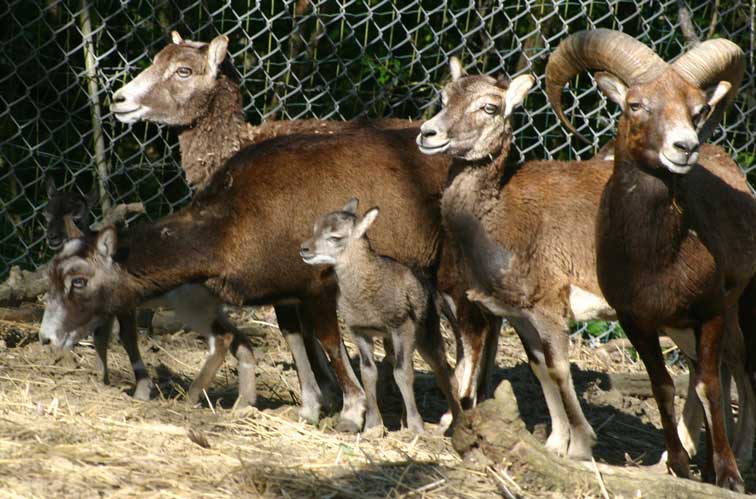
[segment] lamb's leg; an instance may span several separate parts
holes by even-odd
[[[569,331],[567,321],[563,318],[555,318],[539,310],[533,312],[534,321],[543,342],[546,363],[550,377],[558,387],[563,405],[570,425],[570,441],[567,456],[573,459],[588,460],[592,457],[592,448],[596,441],[596,435],[581,408],[571,377],[569,357]]]
[[[138,338],[135,311],[131,311],[117,316],[119,323],[119,337],[124,348],[129,358],[135,377],[135,387],[134,398],[140,400],[149,400],[153,386],[153,383],[142,360],[138,346]]]
[[[102,373],[102,377],[104,385],[109,385],[109,372],[107,362],[107,353],[113,324],[113,320],[109,319],[103,324],[95,329],[94,334],[94,340],[96,355],[96,369]]]
[[[540,382],[551,420],[551,432],[546,442],[545,447],[552,452],[560,456],[567,456],[570,439],[570,427],[569,422],[558,386],[549,374],[544,353],[544,348],[537,329],[531,324],[530,320],[522,317],[507,317],[508,321],[515,330],[522,343],[528,357],[530,366],[535,376]]]
[[[457,318],[459,333],[457,353],[457,363],[455,369],[455,376],[458,384],[460,401],[464,409],[469,409],[475,406],[477,400],[478,388],[481,383],[481,372],[485,351],[485,342],[491,326],[478,306],[471,302],[462,294],[456,294],[457,312]]]
[[[717,485],[732,490],[743,490],[743,484],[734,455],[727,439],[721,403],[721,386],[719,376],[719,365],[721,346],[721,342],[725,334],[725,328],[737,328],[739,334],[737,302],[731,305],[723,304],[723,315],[717,316],[702,325],[697,349],[698,367],[696,375],[696,391],[704,408],[713,447],[713,463],[715,468]]]
[[[292,354],[300,383],[301,401],[301,406],[299,410],[299,418],[314,425],[320,420],[321,405],[323,398],[320,387],[316,379],[305,344],[303,336],[300,331],[300,324],[296,308],[290,306],[276,305],[275,309],[279,328]]]
[[[373,350],[373,338],[357,333],[353,332],[353,338],[359,350],[361,379],[366,395],[367,406],[365,420],[365,429],[383,425],[383,423],[377,401],[377,386],[378,370],[375,362]]]
[[[351,367],[347,353],[342,341],[336,314],[336,301],[334,293],[325,292],[319,295],[305,298],[302,305],[311,317],[319,317],[314,324],[316,336],[328,355],[344,395],[344,399],[339,421],[336,427],[337,431],[356,433],[362,429],[366,404],[365,394]]]
[[[452,430],[461,422],[463,415],[459,399],[459,395],[453,371],[447,362],[445,348],[439,325],[439,318],[434,314],[429,314],[425,330],[418,331],[417,346],[419,352],[423,358],[429,365],[433,371],[438,385],[447,400],[452,417],[451,423],[448,427],[441,426],[441,431]]]
[[[391,333],[395,354],[394,377],[402,395],[407,415],[407,428],[414,433],[420,433],[424,431],[423,421],[417,408],[414,393],[414,382],[413,355],[415,347],[415,340],[418,326],[410,320]]]

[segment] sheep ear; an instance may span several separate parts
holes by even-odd
[[[225,58],[227,54],[229,40],[226,35],[219,35],[210,42],[208,49],[208,65],[214,77],[218,74],[218,69]]]
[[[57,189],[53,177],[47,175],[46,180],[46,191],[48,199],[50,199],[57,194]]]
[[[373,208],[366,212],[365,214],[357,223],[352,233],[352,239],[358,239],[364,236],[368,229],[376,219],[379,213],[379,208]]]
[[[358,198],[353,197],[345,204],[342,210],[342,211],[356,215],[359,202]]]
[[[707,103],[710,107],[713,114],[713,111],[720,102],[730,91],[732,86],[729,82],[725,81],[720,81],[716,86],[706,89],[705,92],[708,98],[708,102]],[[708,119],[708,115],[706,118]]]
[[[83,236],[83,234],[73,219],[72,215],[68,214],[64,216],[64,225],[67,237],[70,239],[75,239]]]
[[[104,257],[110,258],[115,254],[117,247],[117,236],[115,228],[112,226],[108,226],[100,231],[97,236],[96,243],[97,251]]]
[[[454,82],[466,74],[462,64],[459,58],[455,56],[452,56],[449,61],[451,77]]]
[[[626,105],[626,97],[628,89],[626,85],[617,77],[611,73],[603,72],[597,72],[595,76],[599,89],[611,100],[620,106],[624,112]]]
[[[505,105],[504,116],[506,117],[510,116],[516,107],[522,104],[529,91],[535,83],[535,79],[532,75],[526,74],[517,77],[511,81],[505,95]]]
[[[179,33],[178,31],[172,31],[171,34],[171,38],[173,43],[179,45],[183,43],[184,41],[182,37]]]

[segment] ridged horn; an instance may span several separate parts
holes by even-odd
[[[726,81],[731,84],[731,88],[727,95],[718,105],[702,128],[700,134],[701,140],[704,141],[709,137],[736,95],[743,78],[746,65],[745,55],[742,49],[734,43],[725,39],[711,39],[698,45],[684,54],[671,65],[684,79],[701,89],[705,90],[721,81]]]
[[[562,106],[562,93],[564,85],[579,73],[588,69],[608,71],[618,77],[628,86],[655,78],[668,66],[652,49],[632,37],[621,32],[605,29],[597,29],[576,33],[563,40],[549,58],[546,68],[546,92],[551,105],[561,122],[573,133],[585,142],[590,142],[578,132],[565,115]]]

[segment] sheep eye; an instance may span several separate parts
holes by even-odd
[[[342,241],[342,237],[338,236],[332,236],[328,238],[328,241],[331,243],[338,243],[341,239]]]
[[[176,70],[176,74],[180,77],[183,78],[187,78],[192,75],[192,69],[188,67],[180,67]]]
[[[498,111],[499,107],[493,104],[486,104],[483,108],[484,112],[490,115],[495,115]]]
[[[642,104],[638,102],[631,102],[630,104],[629,102],[629,106],[632,111],[635,112],[639,111],[642,107]]]
[[[71,284],[73,288],[77,289],[81,289],[85,287],[87,283],[87,279],[80,277],[76,277],[72,279]]]

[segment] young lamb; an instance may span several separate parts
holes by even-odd
[[[413,387],[413,355],[416,348],[431,367],[452,411],[454,425],[459,421],[461,410],[451,369],[446,360],[444,345],[439,328],[439,307],[444,303],[428,279],[392,258],[377,254],[372,248],[366,232],[378,216],[378,208],[369,209],[360,219],[357,215],[358,199],[352,198],[342,210],[323,215],[315,221],[312,238],[301,244],[300,254],[305,263],[312,265],[326,264],[334,267],[339,289],[338,311],[352,333],[359,350],[360,369],[367,400],[365,428],[383,425],[376,396],[377,370],[373,354],[373,338],[378,337],[389,337],[393,348],[393,373],[405,404],[408,428],[415,433],[423,432],[423,421],[416,406]]]

